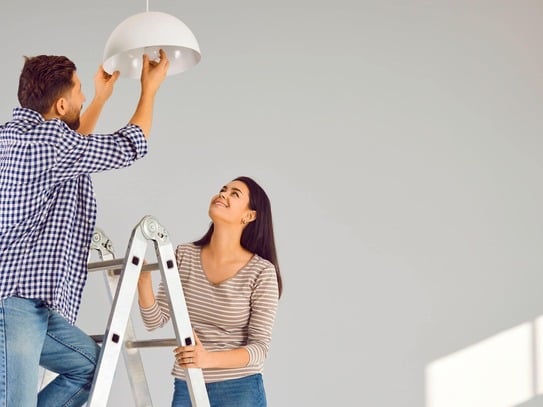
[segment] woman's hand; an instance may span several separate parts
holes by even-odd
[[[174,350],[176,362],[181,368],[207,368],[212,367],[211,358],[212,360],[212,352],[208,352],[201,343],[195,331],[193,329],[193,334],[195,341],[195,345],[183,346],[175,348]]]

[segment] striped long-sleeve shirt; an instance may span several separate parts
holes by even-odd
[[[201,248],[192,244],[186,244],[177,246],[176,257],[180,277],[191,323],[203,346],[209,351],[228,350],[243,347],[248,351],[250,358],[247,367],[222,369],[212,368],[203,370],[205,382],[213,382],[244,377],[256,373],[261,373],[269,349],[278,301],[278,287],[276,273],[273,264],[257,255],[253,256],[250,261],[231,278],[219,284],[213,284],[207,279],[201,264]],[[170,314],[164,285],[161,281],[158,289],[155,303],[149,308],[140,308],[141,313],[145,326],[150,330],[163,326],[170,318]],[[172,373],[176,378],[185,379],[184,370],[174,362]]]

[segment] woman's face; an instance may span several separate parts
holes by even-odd
[[[242,181],[232,181],[220,189],[219,193],[213,196],[210,203],[209,214],[214,223],[221,221],[229,223],[242,224],[248,223],[252,218],[253,211],[249,208],[249,189]]]

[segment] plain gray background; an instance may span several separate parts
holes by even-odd
[[[285,285],[264,376],[270,406],[498,407],[543,405],[540,397],[538,351],[532,324],[543,312],[543,215],[543,3],[536,1],[284,1],[194,1],[152,0],[149,9],[174,14],[192,29],[201,45],[202,62],[188,72],[167,78],[158,94],[149,155],[130,168],[94,176],[100,225],[113,241],[119,257],[123,257],[131,230],[145,214],[153,214],[165,225],[175,244],[195,239],[206,231],[208,199],[224,184],[238,175],[252,175],[267,191],[272,201],[279,257]],[[0,121],[8,121],[15,106],[18,78],[24,55],[65,54],[75,61],[89,102],[93,95],[93,75],[100,63],[105,42],[115,26],[127,17],[145,11],[144,0],[43,1],[23,0],[1,3],[0,28],[2,47]],[[487,366],[460,366],[457,376],[434,365],[525,325],[525,339],[489,356],[496,364],[490,371],[505,371],[503,386],[489,378]],[[96,129],[106,133],[124,125],[134,111],[140,82],[121,77]],[[155,406],[169,406],[172,390],[170,348],[142,350]],[[110,307],[101,275],[90,275],[78,324],[89,333],[102,333]],[[121,360],[109,405],[131,405],[131,396]],[[140,337],[172,337],[171,325],[160,332],[145,333],[136,311],[133,317]],[[490,393],[518,389],[511,399],[490,400]],[[472,398],[463,379],[475,371],[487,372],[470,379]],[[523,375],[500,361],[505,357],[517,362]],[[452,391],[449,395],[433,384],[438,380]]]

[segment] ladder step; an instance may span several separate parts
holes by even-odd
[[[129,340],[125,341],[124,346],[127,348],[139,348],[162,347],[174,347],[178,346],[175,338],[165,338],[163,339],[136,340]],[[104,335],[100,335],[91,335],[91,338],[97,343],[102,343]]]
[[[175,338],[168,339],[153,339],[147,340],[129,341],[125,341],[125,348],[136,348],[159,347],[178,347],[177,342]]]
[[[94,262],[88,263],[88,270],[89,272],[106,270],[113,271],[116,275],[120,275],[123,268],[125,259],[121,258],[122,259],[117,259]],[[159,270],[159,263],[152,263],[150,264],[146,264],[142,266],[141,271],[148,271]]]

